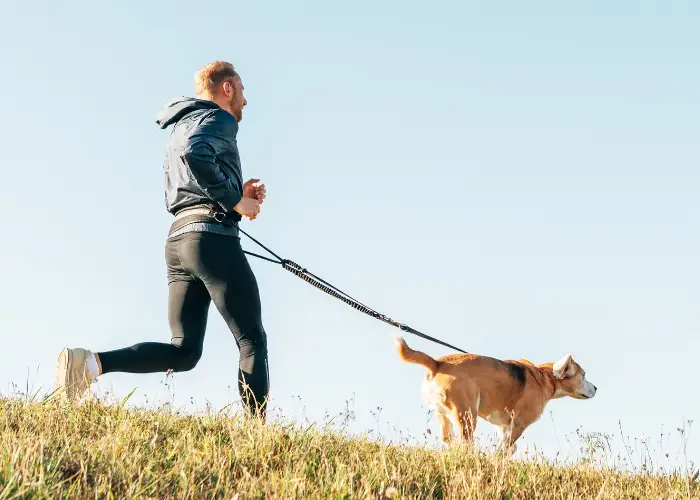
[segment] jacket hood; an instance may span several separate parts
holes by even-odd
[[[212,101],[194,98],[182,97],[169,101],[157,115],[156,122],[162,130],[178,121],[186,115],[196,110],[203,109],[215,109],[220,107]]]

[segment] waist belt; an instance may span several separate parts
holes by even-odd
[[[200,222],[216,222],[231,227],[238,228],[238,221],[237,214],[233,213],[228,214],[224,212],[217,206],[201,205],[188,207],[177,212],[169,230],[169,235],[189,224]]]

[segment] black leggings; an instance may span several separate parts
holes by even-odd
[[[181,372],[193,369],[201,357],[209,307],[212,301],[233,334],[240,352],[238,379],[239,392],[246,408],[254,414],[264,416],[269,390],[266,335],[261,320],[261,305],[257,282],[243,251],[238,237],[207,232],[188,232],[167,241],[165,251],[169,289],[168,314],[172,338],[170,343],[143,342],[123,349],[98,353],[103,373],[116,372],[145,373],[173,371]]]

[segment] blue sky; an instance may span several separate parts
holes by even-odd
[[[0,207],[6,215],[0,255],[4,264],[0,298],[0,327],[7,346],[0,373],[3,392],[13,382],[51,388],[55,356],[63,345],[105,350],[148,340],[169,341],[163,241],[171,218],[164,209],[162,164],[167,134],[154,125],[156,113],[170,98],[193,93],[193,73],[212,59],[232,60],[243,77],[248,103],[238,137],[245,177],[261,177],[269,191],[260,218],[243,226],[277,252],[301,264],[385,314],[472,352],[544,363],[571,351],[600,390],[594,401],[553,401],[542,419],[526,432],[523,446],[535,444],[551,455],[571,451],[565,437],[579,430],[625,435],[659,444],[687,420],[700,418],[696,358],[700,345],[699,183],[700,5],[695,2],[469,2],[240,3],[126,2],[108,7],[89,2],[14,2],[3,9],[0,143],[3,153]],[[380,431],[391,434],[395,427],[419,440],[428,422],[418,393],[423,369],[398,362],[391,340],[398,330],[366,317],[272,265],[255,260],[269,339],[273,404],[287,415],[319,419],[341,411],[352,398],[357,418],[353,429],[377,428],[373,411],[380,406]],[[238,351],[222,320],[212,308],[203,357],[194,371],[175,377],[175,404],[220,407],[237,399],[234,388]],[[136,387],[135,401],[162,399],[164,376],[118,374],[103,378],[99,385],[124,396]],[[408,343],[437,356],[450,351],[409,335]],[[690,457],[700,457],[697,431],[690,436]],[[494,435],[494,428],[481,421],[480,435]],[[673,460],[678,442],[663,443]]]

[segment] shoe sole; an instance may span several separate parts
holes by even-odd
[[[63,348],[59,353],[57,358],[54,385],[54,390],[58,390],[63,394],[60,394],[70,400],[72,399],[71,383],[70,378],[70,368],[72,361],[72,352],[67,348]]]

